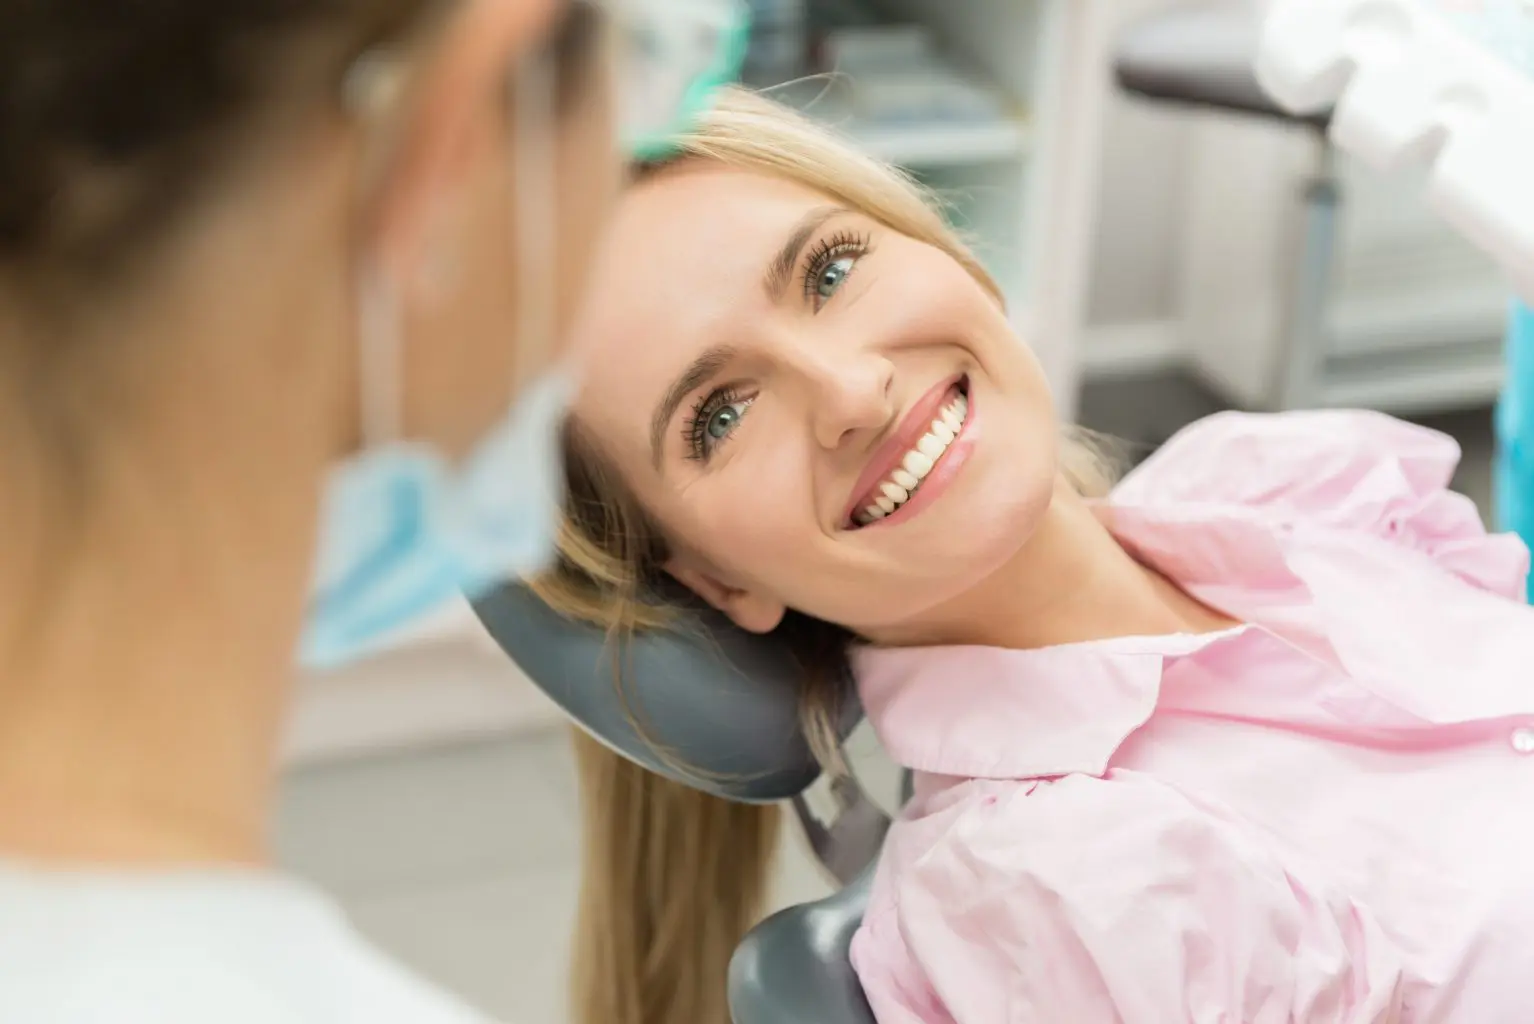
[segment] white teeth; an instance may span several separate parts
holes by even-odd
[[[855,518],[863,525],[884,519],[898,510],[931,472],[961,431],[967,418],[969,404],[967,397],[961,393],[932,422],[928,433],[919,439],[873,496],[873,502],[860,510]]]
[[[934,461],[918,451],[913,451],[906,455],[903,462],[903,468],[919,480],[924,478],[930,473],[934,466]]]

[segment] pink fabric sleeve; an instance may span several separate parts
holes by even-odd
[[[1144,776],[1122,773],[1103,779],[1075,776],[1026,792],[980,797],[954,828],[897,883],[897,914],[904,941],[945,1009],[940,1019],[962,1024],[1185,1021],[1200,1024],[1385,1024],[1399,1019],[1401,964],[1368,912],[1339,890],[1280,863],[1269,845],[1235,822],[1195,806],[1177,792]],[[893,1022],[916,1019],[896,1012]]]
[[[1448,489],[1460,457],[1459,445],[1449,436],[1378,413],[1362,411],[1309,411],[1266,415],[1225,413],[1207,418],[1183,430],[1123,481],[1114,494],[1114,503],[1142,506],[1209,503],[1242,505],[1292,523],[1311,522],[1369,531],[1421,551],[1475,586],[1523,602],[1530,553],[1514,535],[1488,535],[1473,501]]]

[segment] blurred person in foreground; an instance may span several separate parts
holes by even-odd
[[[592,4],[544,0],[0,0],[0,819],[0,1020],[42,1024],[194,1024],[481,1021],[476,1013],[371,951],[327,898],[267,866],[266,834],[278,746],[296,663],[332,667],[366,654],[426,610],[547,561],[562,483],[555,440],[582,361],[560,343],[618,173],[617,145],[652,150],[737,49],[732,8],[704,0],[626,4],[622,19]]]

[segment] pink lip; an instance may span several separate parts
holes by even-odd
[[[854,515],[860,509],[874,503],[877,496],[876,489],[901,464],[904,457],[928,431],[933,420],[938,418],[950,392],[965,379],[961,373],[937,384],[918,400],[889,439],[877,450],[857,482],[843,520],[846,529],[855,527]],[[969,413],[962,429],[912,497],[893,514],[859,529],[869,529],[906,520],[937,499],[968,458],[975,439],[975,402],[972,394],[969,399]]]

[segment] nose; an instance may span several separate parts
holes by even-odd
[[[810,383],[811,419],[817,442],[829,450],[834,450],[864,434],[885,428],[894,412],[890,394],[893,377],[893,366],[878,354],[866,351],[835,353],[816,353],[804,361],[805,374]]]

